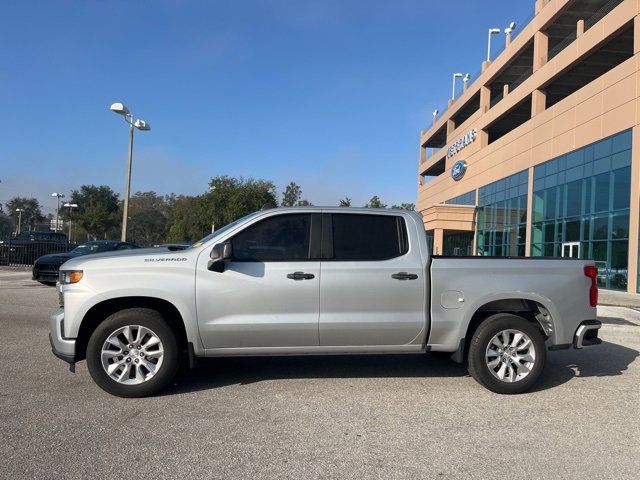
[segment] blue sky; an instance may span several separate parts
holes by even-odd
[[[127,144],[126,124],[107,109],[112,102],[121,101],[152,126],[152,131],[136,134],[132,190],[195,194],[205,191],[210,177],[221,174],[270,179],[281,188],[293,179],[302,186],[304,197],[316,204],[334,204],[346,194],[362,205],[374,194],[387,203],[415,202],[417,185],[418,134],[431,120],[431,111],[447,104],[453,71],[477,73],[486,51],[486,32],[489,27],[505,27],[512,19],[521,23],[532,16],[534,0],[386,1],[161,1],[36,1],[4,2],[0,25],[0,99],[4,112],[0,119],[0,204],[17,194],[37,196],[49,212],[54,205],[53,191],[67,192],[85,183],[108,184],[118,192],[123,192]],[[503,49],[503,35],[495,39],[495,52]]]

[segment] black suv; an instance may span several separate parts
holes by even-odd
[[[53,253],[66,252],[69,247],[67,235],[63,233],[29,231],[25,231],[6,241],[0,241],[0,264],[10,265],[11,264],[30,265],[39,257],[46,254]]]
[[[32,279],[44,284],[55,284],[58,278],[58,274],[60,266],[69,259],[79,256],[97,253],[113,251],[120,251],[140,248],[137,245],[125,242],[104,240],[105,241],[91,241],[78,246],[69,252],[63,253],[45,255],[37,259],[34,264],[32,274]]]

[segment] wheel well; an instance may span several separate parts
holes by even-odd
[[[162,299],[151,297],[122,297],[104,301],[92,307],[86,314],[81,323],[76,342],[76,356],[77,360],[81,360],[85,358],[86,354],[86,348],[90,337],[101,322],[111,315],[119,311],[130,308],[148,308],[156,311],[160,313],[174,332],[176,336],[180,350],[186,350],[187,346],[187,337],[183,319],[176,307],[171,303]]]
[[[464,339],[464,359],[466,360],[470,344],[469,340],[473,335],[482,322],[492,315],[499,313],[510,313],[524,318],[537,327],[545,340],[546,341],[553,330],[553,325],[551,316],[547,309],[541,304],[532,300],[520,299],[505,299],[487,303],[478,309],[474,314],[468,326]]]

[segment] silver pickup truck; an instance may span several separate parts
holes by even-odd
[[[72,259],[62,266],[58,286],[61,307],[50,316],[52,353],[69,363],[73,372],[75,363],[84,359],[95,382],[108,393],[129,398],[154,394],[171,382],[182,360],[193,366],[198,357],[237,356],[451,352],[453,360],[467,363],[470,374],[485,387],[497,393],[519,393],[528,390],[541,375],[548,350],[585,347],[599,344],[598,331],[601,325],[596,319],[597,271],[593,260],[513,259],[478,257],[437,257],[430,254],[421,216],[416,212],[370,209],[301,207],[267,210],[250,214],[209,235],[186,250],[174,251],[153,249],[106,253]]]

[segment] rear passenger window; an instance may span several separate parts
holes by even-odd
[[[274,216],[259,222],[239,233],[231,239],[234,259],[241,261],[259,261],[263,262],[274,261],[301,261],[309,259],[311,214],[292,214]]]
[[[408,253],[408,243],[405,223],[402,217],[389,215],[345,214],[332,214],[333,230],[333,259],[338,260],[346,260],[366,261],[390,259]]]

